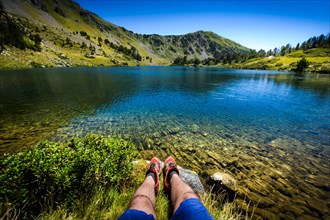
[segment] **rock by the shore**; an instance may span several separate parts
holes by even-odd
[[[224,186],[230,190],[235,191],[237,191],[237,182],[235,178],[229,174],[227,173],[219,172],[215,172],[210,178],[213,182],[215,184],[219,184]]]
[[[185,182],[192,187],[193,190],[197,193],[205,193],[205,190],[203,186],[197,173],[193,171],[187,169],[181,168],[183,167],[178,167],[180,174],[181,179]]]

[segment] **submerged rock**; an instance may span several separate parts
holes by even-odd
[[[317,187],[318,187],[327,191],[330,191],[330,178],[328,176],[322,175],[310,175],[305,178],[305,180],[306,182],[312,184]]]
[[[208,135],[208,133],[203,131],[201,133],[202,136],[207,137]]]
[[[250,199],[252,204],[260,208],[267,208],[271,207],[275,205],[275,203],[274,201],[270,199],[265,196],[256,193],[250,192],[247,193],[247,198],[249,198]]]
[[[188,147],[188,148],[184,150],[187,151],[191,153],[196,153],[196,149],[192,147]]]
[[[298,217],[297,220],[319,220],[319,218],[316,218],[312,216],[308,215],[305,215]]]
[[[176,127],[172,127],[174,128],[171,128],[168,130],[171,135],[175,135],[179,133],[180,132],[180,128]]]
[[[197,133],[199,130],[199,126],[197,124],[193,124],[191,127],[191,131],[194,133]]]
[[[238,157],[232,156],[234,157],[224,157],[221,162],[224,167],[231,166],[239,168],[238,167],[238,162],[240,158]]]
[[[310,198],[306,200],[308,207],[322,215],[325,215],[329,213],[329,211],[326,203],[316,198]]]

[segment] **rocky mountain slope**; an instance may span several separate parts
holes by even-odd
[[[143,35],[137,34],[108,22],[93,13],[83,9],[75,1],[67,0],[1,0],[0,28],[4,31],[0,31],[0,62],[1,68],[21,68],[45,66],[73,66],[82,65],[86,66],[95,65],[170,65],[175,58],[185,56],[189,59],[198,59],[215,58],[221,54],[246,53],[250,50],[239,44],[210,32],[200,31],[178,36]]]

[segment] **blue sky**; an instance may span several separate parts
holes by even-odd
[[[146,34],[174,35],[190,33],[200,30],[211,31],[217,34],[235,41],[243,45],[253,49],[263,49],[267,50],[284,45],[288,43],[295,45],[304,41],[313,36],[317,36],[321,34],[326,34],[330,32],[330,0],[256,0],[252,1],[248,0],[233,1],[227,0],[178,0],[136,0],[76,0],[82,7],[97,14],[106,20],[117,25],[122,26],[137,33]]]

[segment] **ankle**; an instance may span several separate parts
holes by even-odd
[[[179,177],[179,173],[178,175],[177,171],[173,170],[169,172],[168,178],[168,182],[171,183],[172,178],[176,175],[178,177]]]
[[[153,180],[156,185],[157,180],[156,175],[154,172],[149,172],[146,176],[147,179],[149,176],[152,177]]]

